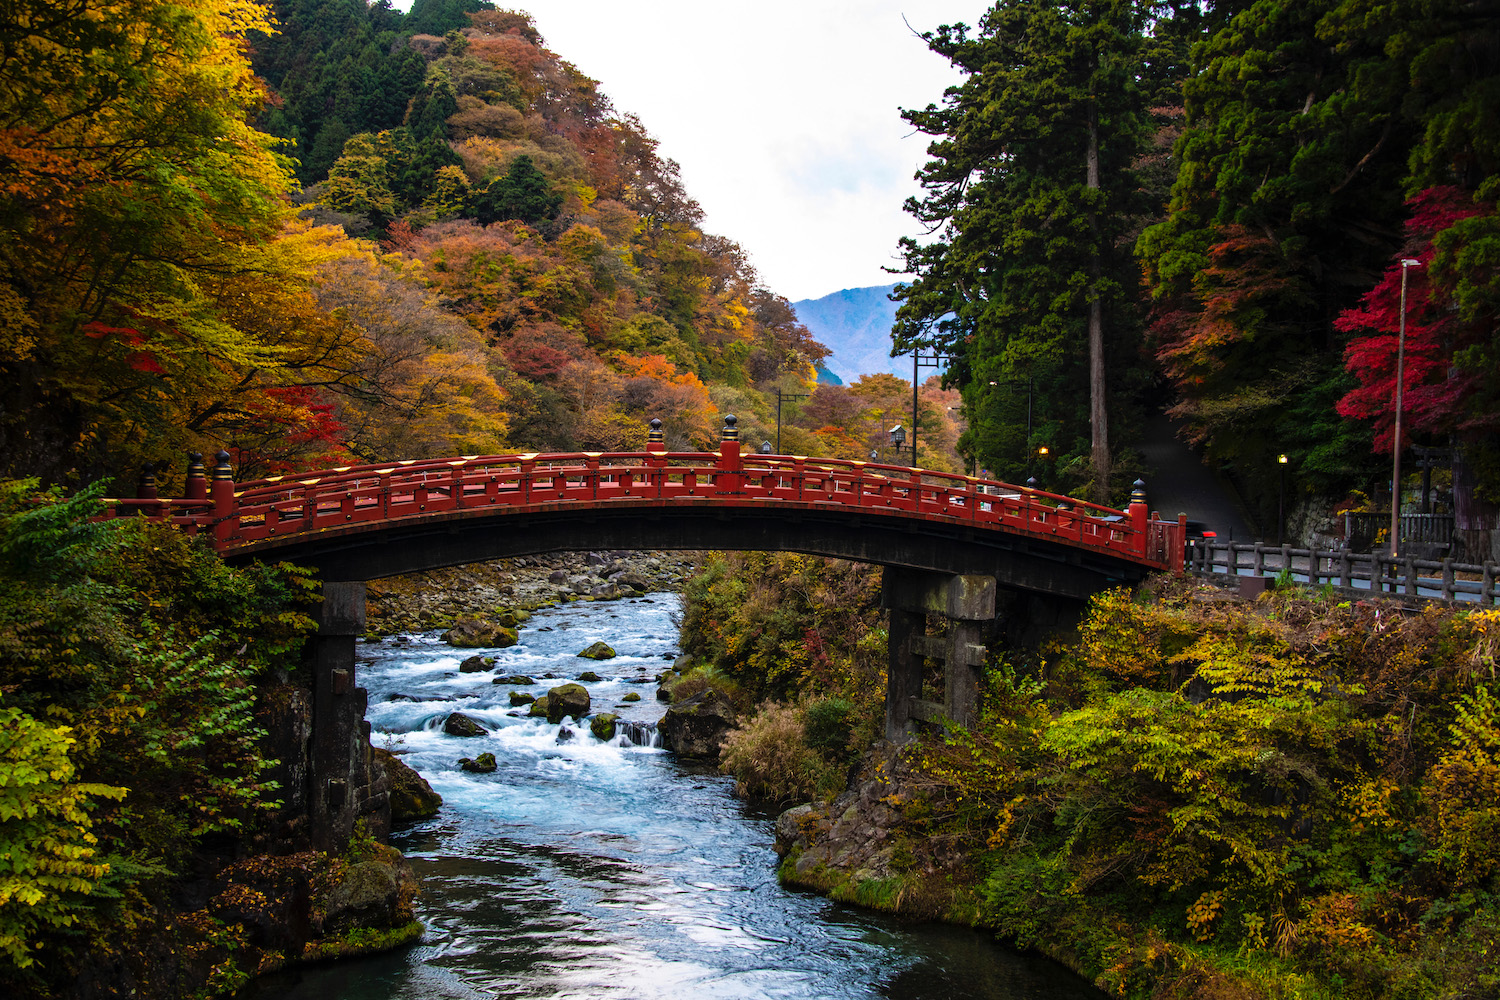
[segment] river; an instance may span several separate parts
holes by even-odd
[[[983,933],[940,925],[913,924],[782,888],[776,881],[772,815],[745,807],[717,771],[651,747],[600,743],[583,727],[512,715],[511,690],[539,693],[592,668],[604,679],[587,683],[596,711],[653,723],[662,713],[653,678],[675,654],[677,596],[661,593],[634,601],[572,604],[539,612],[522,629],[520,644],[497,653],[493,672],[460,674],[461,651],[445,646],[434,633],[361,645],[360,681],[369,691],[373,741],[396,748],[445,798],[440,816],[392,836],[423,880],[418,916],[428,928],[422,943],[398,953],[295,970],[263,980],[240,993],[242,1000],[442,1000],[450,998],[885,998],[912,1000],[1095,1000],[1101,995],[1059,965],[1004,950]],[[463,739],[443,734],[442,719],[459,708],[491,730],[488,736]],[[463,772],[455,761],[493,751],[500,766],[491,775]],[[575,655],[597,639],[611,644],[620,656],[597,664]],[[520,673],[537,679],[532,686],[495,685],[493,677]]]

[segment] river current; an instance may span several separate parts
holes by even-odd
[[[1051,962],[1009,952],[978,931],[928,924],[913,924],[782,888],[776,880],[772,814],[757,812],[733,796],[731,779],[650,746],[598,742],[583,724],[550,725],[510,707],[512,689],[537,694],[592,669],[603,679],[587,683],[595,709],[645,723],[661,716],[654,677],[676,655],[678,598],[661,593],[633,601],[572,604],[542,611],[522,627],[520,644],[497,652],[493,671],[461,674],[458,663],[470,653],[445,646],[434,632],[361,645],[359,682],[369,690],[373,741],[401,752],[445,799],[440,816],[392,836],[423,881],[417,914],[427,927],[422,943],[396,953],[296,970],[262,980],[239,995],[257,1000],[471,1000],[479,998],[888,998],[906,1000],[1098,1000],[1095,990]],[[459,738],[443,734],[441,723],[458,709],[491,730],[486,737]],[[463,772],[456,760],[494,752],[499,768],[489,775]],[[620,655],[598,664],[575,655],[598,639],[609,643]],[[493,678],[518,673],[536,679],[533,685],[493,684]]]

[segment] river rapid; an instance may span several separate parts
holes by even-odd
[[[979,931],[911,923],[781,888],[776,879],[771,814],[753,811],[732,795],[732,780],[657,748],[596,740],[584,724],[549,725],[509,706],[512,689],[537,694],[592,669],[604,679],[587,683],[594,709],[649,724],[662,714],[653,677],[675,656],[677,596],[657,594],[633,601],[571,604],[538,612],[523,628],[519,645],[496,652],[492,672],[460,674],[459,662],[470,653],[445,646],[435,633],[361,645],[360,683],[369,690],[373,741],[401,752],[445,799],[440,816],[392,836],[423,881],[417,914],[427,927],[421,944],[392,954],[295,970],[262,980],[239,993],[242,1000],[436,1000],[483,998],[890,998],[900,1000],[1096,1000],[1101,995],[1058,965],[1007,951]],[[464,739],[443,734],[441,723],[457,709],[489,728],[489,735]],[[494,752],[499,768],[489,775],[463,772],[456,760]],[[598,664],[575,655],[598,639],[609,643],[620,655]],[[493,684],[493,678],[514,673],[536,678],[534,685]]]

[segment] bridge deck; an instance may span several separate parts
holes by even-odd
[[[920,534],[925,524],[946,537],[956,525],[966,527],[970,538],[999,534],[1107,557],[1142,570],[1180,570],[1183,545],[1181,525],[1149,517],[1143,500],[1124,511],[1009,484],[913,468],[835,459],[739,454],[736,441],[716,453],[633,452],[501,455],[370,464],[238,484],[231,482],[224,452],[210,486],[189,484],[189,499],[107,500],[106,516],[141,514],[168,520],[190,532],[210,534],[217,551],[226,556],[274,556],[283,551],[305,556],[321,547],[346,548],[360,536],[414,529],[513,518],[518,525],[530,515],[584,516],[591,512],[711,510],[752,520],[776,511],[789,517],[831,515],[897,522]]]

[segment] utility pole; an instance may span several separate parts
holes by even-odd
[[[776,450],[777,454],[783,454],[781,434],[782,416],[782,405],[784,401],[795,399],[808,399],[810,394],[801,394],[785,393],[778,387],[777,392],[777,427]]]
[[[913,391],[911,433],[912,465],[917,466],[917,434],[919,371],[921,367],[944,368],[952,361],[950,357],[935,352],[924,356],[918,347],[913,351]]]

